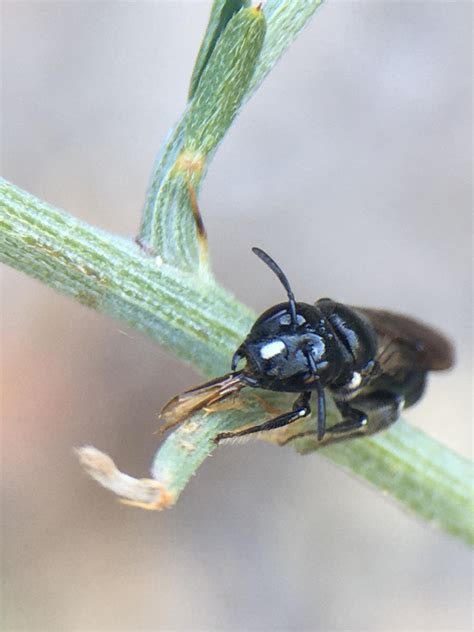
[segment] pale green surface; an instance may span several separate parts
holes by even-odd
[[[267,21],[267,31],[264,44],[248,92],[248,97],[250,97],[286,50],[319,7],[323,4],[324,0],[267,0],[263,6],[263,12]]]
[[[473,466],[471,462],[445,447],[421,431],[400,420],[388,431],[369,438],[358,439],[324,448],[324,454],[337,463],[357,473],[361,477],[375,485],[382,491],[391,495],[411,510],[436,526],[474,545],[474,527]]]
[[[258,60],[265,36],[266,26],[263,12],[250,8],[238,12],[230,21],[216,45],[202,74],[193,98],[190,102],[186,119],[184,145],[185,150],[207,157],[218,145],[235,118],[245,97]]]
[[[0,201],[1,205],[0,230],[1,260],[41,280],[59,291],[75,298],[83,304],[115,317],[146,333],[161,344],[209,375],[228,370],[229,355],[245,334],[253,319],[252,313],[240,305],[231,295],[211,281],[197,280],[194,275],[181,272],[146,255],[133,242],[112,236],[79,221],[2,180],[0,184]]]
[[[188,202],[189,194],[184,184],[188,181],[198,190],[208,162],[235,118],[248,92],[248,87],[256,67],[265,36],[266,24],[263,12],[250,8],[241,10],[232,17],[217,42],[202,71],[192,99],[158,160],[147,197],[139,238],[141,244],[154,253],[159,253],[166,262],[189,271],[199,269],[205,276],[208,272],[207,263],[200,254],[196,239],[196,228]]]
[[[262,20],[249,20],[248,16],[256,12],[246,8],[230,20],[236,22],[230,33],[224,34],[226,40],[219,45],[232,53],[227,60],[223,55],[213,61],[210,54],[206,64],[198,59],[196,65],[202,64],[198,72],[200,78],[209,65],[208,74],[211,81],[217,66],[221,76],[231,73],[234,82],[238,83],[238,99],[228,104],[221,102],[226,108],[218,117],[209,118],[206,100],[219,100],[219,90],[212,95],[204,95],[207,99],[199,100],[199,91],[191,101],[159,153],[149,184],[139,235],[139,241],[153,253],[159,253],[168,263],[190,271],[200,268],[205,277],[209,271],[200,258],[195,236],[196,230],[191,217],[187,196],[183,191],[183,174],[173,170],[176,160],[187,149],[185,131],[192,134],[191,141],[203,144],[198,148],[202,164],[192,172],[192,181],[197,192],[218,144],[237,114],[240,106],[249,99],[272,68],[321,4],[323,0],[269,0],[263,4],[262,12],[266,27],[262,28]],[[202,47],[211,46],[216,30],[221,33],[220,26],[215,26],[216,17],[222,4],[221,0],[216,0],[211,13],[211,20]],[[204,118],[188,122],[191,108]],[[230,73],[237,56],[239,60],[236,72]],[[245,42],[245,55],[241,60],[240,47]],[[207,131],[204,138],[199,131],[201,123]],[[262,45],[260,39],[262,30],[266,30]],[[243,31],[245,39],[238,39]],[[191,90],[195,89],[192,78]],[[227,90],[226,94],[231,95],[232,91]],[[201,103],[193,105],[193,100]]]
[[[241,8],[247,7],[251,4],[249,0],[217,0],[212,7],[206,32],[201,45],[195,64],[190,82],[189,95],[189,100],[193,97],[196,87],[199,82],[203,71],[206,66],[218,40],[229,21]]]
[[[91,307],[113,316],[146,333],[206,374],[219,374],[227,370],[231,354],[247,331],[254,317],[252,313],[215,284],[165,265],[158,266],[155,258],[147,256],[134,244],[108,235],[73,218],[2,180],[0,187],[0,243],[2,260]],[[388,433],[372,438],[356,440],[321,449],[321,453],[367,480],[431,523],[469,543],[474,542],[472,486],[472,464],[419,431],[399,421]],[[153,470],[158,479],[173,480],[172,492],[179,493],[213,447],[211,440],[218,430],[234,428],[268,415],[261,410],[257,401],[253,400],[248,415],[240,410],[214,414],[193,432],[185,425],[167,439],[157,456]],[[301,441],[298,448],[311,450],[311,440]],[[183,448],[183,435],[187,441]]]

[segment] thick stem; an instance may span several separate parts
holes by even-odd
[[[253,320],[253,314],[213,281],[181,272],[153,257],[147,256],[134,243],[109,235],[71,217],[4,181],[0,181],[0,253],[3,261],[93,308],[117,318],[142,331],[209,376],[227,371],[231,354],[247,332]],[[472,487],[472,464],[419,431],[399,421],[388,433],[320,449],[320,453],[393,496],[403,505],[440,528],[470,543],[474,542]],[[236,406],[191,420],[168,438],[155,458],[151,489],[166,496],[161,505],[171,504],[213,447],[212,438],[218,432],[240,427],[245,423],[268,417],[268,406],[273,404],[248,388],[249,393]],[[102,461],[100,473],[102,485],[107,474],[116,472],[109,461]],[[136,484],[141,502],[150,498],[146,481]],[[134,488],[133,479],[121,475],[119,490]],[[303,451],[312,451],[316,446],[309,440],[303,440],[298,447]],[[88,468],[97,455],[88,453]],[[113,484],[107,479],[107,487],[114,489]],[[281,400],[274,403],[281,408]],[[155,499],[157,509],[161,503]]]

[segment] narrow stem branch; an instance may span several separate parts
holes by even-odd
[[[146,198],[138,240],[148,251],[161,256],[166,262],[189,272],[200,271],[205,276],[209,274],[209,262],[200,256],[199,241],[187,192],[187,182],[191,182],[197,192],[216,151],[243,104],[250,98],[270,71],[310,19],[324,0],[265,0],[262,9],[241,9],[247,2],[230,2],[215,0],[208,28],[191,82],[191,99],[180,119],[166,141],[155,163]]]

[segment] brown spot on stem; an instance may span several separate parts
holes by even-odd
[[[192,152],[185,150],[178,157],[175,164],[174,168],[178,171],[185,172],[188,177],[193,176],[197,176],[201,175],[205,162],[204,158],[201,154]]]
[[[186,184],[190,198],[190,202],[193,215],[197,228],[198,238],[207,251],[207,236],[206,232],[200,211],[198,205],[196,192],[190,180],[187,180]]]
[[[87,264],[83,263],[79,263],[78,265],[77,263],[77,268],[81,273],[98,281],[103,284],[104,280],[104,279],[101,274]]]
[[[173,505],[176,501],[176,496],[170,492],[164,485],[153,479],[140,479],[138,482],[148,489],[157,491],[158,495],[155,500],[147,501],[138,501],[122,498],[118,500],[121,504],[150,511],[160,511]]]
[[[192,434],[196,432],[201,426],[202,425],[198,423],[195,421],[190,421],[181,427],[180,432],[184,434]]]
[[[180,441],[179,446],[183,449],[189,453],[191,453],[195,451],[196,447],[191,443],[183,440],[184,441]]]
[[[91,294],[86,291],[79,291],[76,295],[77,300],[83,305],[92,309],[98,309],[99,302],[97,298],[92,294]]]
[[[144,254],[151,257],[151,256],[155,256],[155,253],[153,249],[140,237],[135,237],[135,242],[139,247],[143,254]]]

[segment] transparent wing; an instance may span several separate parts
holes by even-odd
[[[163,408],[160,414],[160,419],[162,423],[158,432],[164,432],[184,421],[195,412],[202,409],[210,406],[236,393],[248,384],[242,379],[242,372],[233,372],[219,377],[174,397]]]

